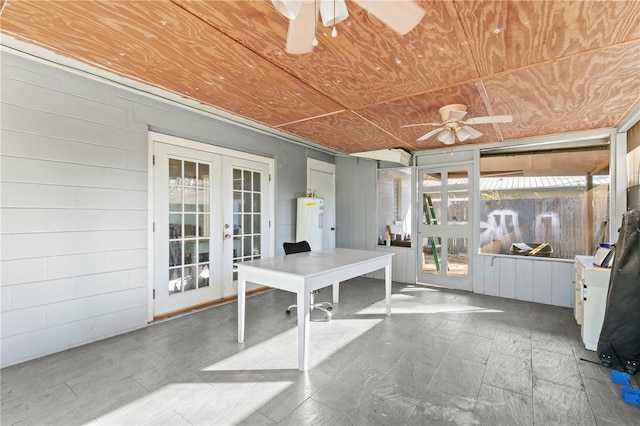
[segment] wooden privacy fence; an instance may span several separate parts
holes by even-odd
[[[587,198],[585,189],[565,190],[558,191],[523,191],[497,200],[494,194],[483,193],[480,210],[480,246],[482,252],[510,254],[511,244],[520,242],[541,244],[546,243],[550,244],[553,250],[551,257],[570,259],[577,255],[592,254],[586,252],[588,242],[593,240],[594,236],[608,216],[607,191],[593,190],[593,229],[587,229]]]

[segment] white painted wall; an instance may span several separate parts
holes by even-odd
[[[69,82],[25,66],[24,62],[3,53],[2,58],[2,111],[0,188],[1,192],[1,337],[1,357],[3,366],[141,327],[146,325],[147,295],[146,267],[147,263],[147,165],[146,142],[147,126],[132,119],[126,108],[118,106],[115,98],[109,103],[83,95],[82,91],[65,93],[64,84]]]
[[[6,50],[3,45],[0,55],[1,96],[0,151],[0,360],[3,367],[146,326],[149,300],[147,231],[149,227],[147,182],[148,176],[148,129],[276,159],[275,249],[281,253],[281,242],[291,240],[295,234],[295,200],[306,192],[306,159],[311,157],[324,162],[334,162],[334,156],[215,118],[211,114],[128,89],[119,84],[92,77]]]
[[[494,296],[559,306],[570,307],[574,305],[574,273],[574,263],[570,260],[524,257],[501,255],[478,254],[474,256],[475,265],[474,286],[473,292]]]
[[[395,253],[392,259],[392,279],[394,282],[414,284],[416,283],[416,257],[415,250],[412,248],[393,246],[390,247],[378,245],[376,247],[376,251]],[[380,270],[375,272],[372,276],[377,279],[384,279],[384,270]]]
[[[351,157],[336,157],[336,247],[372,250],[376,249],[378,237],[377,232],[377,161]]]

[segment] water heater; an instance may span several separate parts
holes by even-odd
[[[322,198],[310,197],[297,198],[297,213],[296,236],[296,241],[300,241],[305,240],[309,242],[312,251],[323,250],[323,220],[324,206]]]

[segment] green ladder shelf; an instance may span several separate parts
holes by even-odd
[[[424,214],[427,224],[432,225],[437,225],[437,219],[431,196],[430,194],[424,194],[423,207]],[[440,272],[440,264],[437,251],[436,239],[438,240],[437,243],[439,246],[441,243],[439,237],[429,237],[431,244],[432,251],[437,272]]]

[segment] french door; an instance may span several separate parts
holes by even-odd
[[[418,281],[423,283],[470,291],[472,290],[472,280],[470,272],[469,250],[471,245],[473,193],[471,184],[472,164],[443,167],[427,167],[418,169],[418,191],[419,221]]]
[[[271,213],[270,163],[266,158],[265,163],[210,151],[210,145],[192,143],[187,146],[153,141],[154,162],[153,179],[153,317],[178,312],[238,294],[234,263],[260,258],[271,253],[270,217]]]

